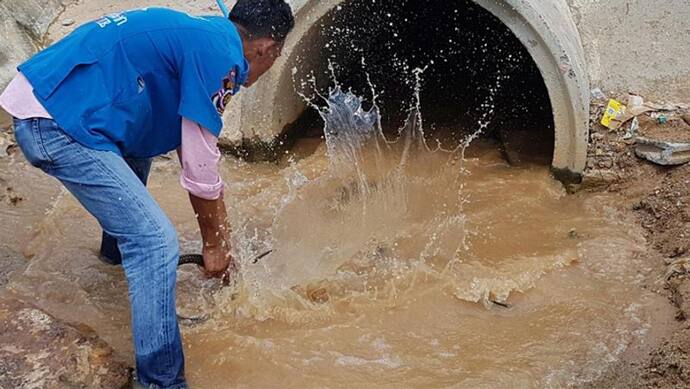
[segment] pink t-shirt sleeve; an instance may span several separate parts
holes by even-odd
[[[49,114],[33,94],[33,87],[21,72],[16,74],[5,90],[0,96],[0,106],[7,112],[14,117],[19,119],[38,118],[43,118],[52,119],[51,115]]]
[[[178,152],[182,166],[182,172],[180,178],[180,185],[194,196],[208,200],[216,200],[222,195],[224,186],[218,171],[218,165],[221,155],[217,145],[218,139],[210,131],[183,117],[182,122],[181,145]]]

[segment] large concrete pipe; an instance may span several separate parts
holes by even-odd
[[[536,66],[540,80],[524,79],[515,87],[535,89],[530,94],[539,94],[543,88],[547,101],[541,104],[549,111],[549,126],[554,135],[547,141],[553,144],[552,165],[557,177],[565,181],[577,181],[585,166],[589,113],[589,87],[580,37],[565,0],[542,1],[538,0],[474,0],[475,4],[468,0],[447,2],[425,2],[424,8],[434,7],[440,19],[454,7],[464,7],[462,12],[487,14],[521,42],[519,50],[526,50]],[[286,43],[284,53],[275,66],[256,87],[244,94],[226,115],[233,120],[226,120],[226,142],[238,143],[242,141],[263,144],[269,143],[283,133],[288,125],[298,120],[305,110],[305,102],[295,91],[301,87],[294,82],[303,78],[308,70],[323,69],[327,58],[320,54],[329,43],[324,34],[318,33],[338,20],[334,15],[348,7],[355,7],[356,0],[304,0],[291,2],[296,14],[296,28]],[[359,1],[358,5],[369,12],[375,7],[386,7],[385,1],[368,2]],[[482,30],[482,23],[494,23],[485,16],[480,16],[485,19],[472,19],[473,29]],[[345,25],[356,22],[367,15],[356,15],[356,12],[340,22]],[[442,37],[429,36],[422,39],[442,39]],[[519,77],[531,77],[526,70]],[[421,39],[414,44],[427,45]],[[428,18],[425,23],[435,23]],[[524,100],[526,96],[516,96]],[[446,65],[446,70],[453,70]]]
[[[589,130],[589,82],[580,35],[573,20],[568,5],[562,0],[545,1],[535,0],[474,0],[479,4],[496,16],[509,27],[525,46],[538,66],[549,92],[554,119],[555,131],[555,140],[552,166],[558,178],[564,181],[577,181],[585,167]]]

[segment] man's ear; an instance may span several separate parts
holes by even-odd
[[[256,47],[257,53],[259,56],[263,56],[267,55],[270,51],[272,49],[277,46],[277,42],[274,40],[270,38],[259,38],[257,43],[256,41]]]

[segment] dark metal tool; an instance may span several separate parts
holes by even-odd
[[[195,265],[200,267],[204,267],[203,255],[197,254],[186,254],[179,257],[178,267],[188,265]],[[206,322],[211,317],[207,314],[204,314],[196,316],[180,315],[178,312],[177,316],[180,321],[194,325]],[[250,263],[255,264],[260,260],[273,252],[273,250],[271,249],[256,256],[249,261]],[[230,285],[230,278],[231,274],[226,273],[221,281],[221,287]]]
[[[193,264],[199,266],[204,266],[203,259],[203,255],[197,254],[189,254],[185,255],[181,255],[179,260],[178,267],[181,266],[189,264]]]
[[[204,266],[203,255],[199,254],[188,254],[184,255],[181,255],[179,260],[178,267],[184,265],[193,264],[202,267]],[[272,253],[273,249],[264,252],[256,256],[250,260],[250,263],[255,264],[260,260]]]

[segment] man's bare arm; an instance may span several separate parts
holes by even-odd
[[[203,241],[203,249],[204,265],[207,275],[211,277],[222,277],[233,261],[231,255],[230,230],[227,219],[227,212],[222,194],[217,200],[207,200],[190,194],[190,200],[196,214],[200,229]]]

